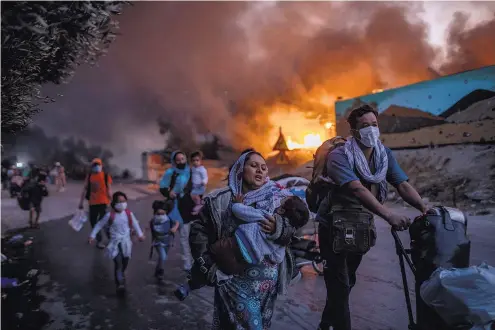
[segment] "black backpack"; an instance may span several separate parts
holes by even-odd
[[[92,174],[90,173],[87,178],[87,186],[85,199],[89,201],[90,200],[91,192],[91,185],[90,178]],[[108,189],[108,174],[106,173],[104,173],[104,180],[107,191]]]

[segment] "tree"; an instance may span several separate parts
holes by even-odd
[[[49,82],[59,84],[72,76],[77,66],[83,63],[94,64],[100,55],[105,53],[108,46],[115,39],[118,23],[112,18],[121,12],[124,5],[129,3],[124,1],[110,1],[106,2],[84,1],[61,2],[57,1],[36,2],[26,1],[2,1],[1,5],[2,17],[1,27],[2,31],[2,64],[1,123],[3,132],[14,133],[26,127],[30,122],[32,115],[40,110],[38,102],[42,99],[39,89],[41,85]],[[44,98],[45,102],[56,101],[51,98]]]

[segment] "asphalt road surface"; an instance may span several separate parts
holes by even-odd
[[[163,329],[209,329],[213,307],[213,291],[210,287],[198,290],[183,302],[177,301],[173,295],[176,286],[185,279],[181,270],[180,249],[178,239],[170,252],[171,256],[166,265],[165,281],[158,284],[153,275],[154,261],[148,261],[149,240],[134,245],[133,255],[127,273],[127,296],[123,299],[117,297],[113,280],[113,262],[106,258],[103,251],[87,244],[90,229],[88,225],[78,233],[71,230],[66,219],[43,223],[40,230],[26,232],[35,237],[33,257],[37,262],[29,266],[40,270],[37,286],[24,294],[25,303],[2,308],[2,329],[16,329],[31,330],[38,329],[61,330],[84,329],[146,330]],[[358,280],[350,298],[354,330],[407,329],[407,316],[398,261],[388,226],[382,220],[376,220],[379,233],[377,245],[366,255],[358,271]],[[273,330],[302,329],[312,330],[317,328],[325,299],[325,286],[322,278],[309,268],[304,270],[302,280],[292,287],[289,295],[279,298],[272,326]],[[468,228],[472,241],[471,264],[475,265],[485,261],[495,266],[495,220],[493,216],[471,217]],[[150,219],[152,197],[140,201],[130,202],[130,209],[135,212],[143,227]],[[411,217],[417,214],[413,210],[400,208],[400,212],[407,212]],[[408,235],[403,233],[403,242],[408,246]]]

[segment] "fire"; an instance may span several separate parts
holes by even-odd
[[[311,133],[304,136],[302,144],[296,142],[292,140],[291,136],[287,136],[287,145],[290,150],[299,149],[317,149],[322,143],[323,142],[319,134],[313,134]]]
[[[279,137],[279,127],[281,127],[287,146],[289,150],[302,149],[316,149],[321,145],[323,141],[327,139],[333,135],[333,131],[334,123],[330,122],[322,123],[317,119],[308,118],[301,112],[296,110],[277,108],[277,110],[272,110],[270,116],[270,120],[274,128],[270,133],[270,145],[273,146]]]

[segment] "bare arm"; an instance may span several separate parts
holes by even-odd
[[[79,204],[79,208],[81,208],[82,210],[84,200],[87,193],[88,185],[88,177],[86,177],[84,187],[82,191]]]
[[[381,204],[366,187],[363,186],[359,180],[353,180],[344,186],[352,192],[356,196],[367,209],[383,218],[386,221],[396,230],[403,230],[407,228],[410,224],[410,220],[407,216],[394,213],[389,209]]]
[[[112,200],[112,185],[113,184],[109,183],[107,185],[107,196],[109,200]]]
[[[178,221],[174,221],[174,225],[171,229],[172,234],[173,233],[176,233],[179,227],[179,223]]]
[[[402,198],[402,199],[415,208],[424,214],[428,210],[427,206],[423,201],[416,189],[406,181],[405,181],[401,183],[396,187],[396,188],[399,194]]]
[[[391,217],[391,212],[377,200],[369,190],[366,187],[365,188],[359,180],[349,182],[346,186],[349,190],[360,200],[367,209],[374,213],[378,215],[387,221]]]

